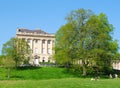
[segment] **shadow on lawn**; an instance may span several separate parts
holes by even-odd
[[[29,70],[40,69],[42,67],[34,66],[23,66],[25,67],[21,66],[23,67],[18,67],[15,69],[20,70]]]
[[[21,79],[22,78],[23,80],[24,76],[12,76],[9,78],[16,78]]]

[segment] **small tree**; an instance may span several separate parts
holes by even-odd
[[[9,56],[2,56],[1,61],[1,65],[7,69],[7,77],[10,78],[11,69],[14,67],[15,67],[15,61]]]
[[[24,39],[13,38],[12,37],[9,41],[4,44],[2,50],[2,54],[6,56],[9,56],[15,61],[15,65],[16,67],[21,64],[27,61],[31,58],[30,55],[31,57],[31,52],[30,48],[28,44]]]

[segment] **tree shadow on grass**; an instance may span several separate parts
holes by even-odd
[[[24,76],[11,76],[10,78],[22,79],[24,79]]]
[[[40,69],[42,67],[34,66],[21,66],[23,67],[18,67],[15,69],[20,70],[29,70]]]

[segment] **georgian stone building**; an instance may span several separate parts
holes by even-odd
[[[113,61],[113,65],[112,63],[113,69],[118,70],[120,70],[120,60],[117,60]]]
[[[16,37],[19,38],[25,39],[28,43],[32,51],[32,60],[31,58],[30,63],[35,65],[39,65],[39,62],[54,62],[53,58],[52,60],[52,56],[54,53],[53,49],[55,42],[55,36],[54,34],[50,34],[45,32],[41,30],[31,30],[20,28],[18,29],[17,30]]]

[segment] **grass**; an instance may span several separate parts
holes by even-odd
[[[75,75],[71,74],[66,72],[66,70],[62,68],[48,67],[42,67],[44,68],[38,67],[28,67],[30,68],[26,67],[28,68],[18,68],[17,70],[13,69],[11,72],[11,78],[9,79],[14,80],[20,80],[33,79],[37,80],[42,79],[55,79],[64,78],[68,78],[75,77]],[[7,79],[7,70],[4,68],[0,68],[0,74],[1,72],[0,77],[1,80]]]
[[[53,79],[37,80],[6,80],[0,81],[0,88],[120,88],[120,80],[118,79],[101,79],[98,81],[90,81],[90,79],[86,78],[88,79],[78,78],[64,78],[60,79]]]
[[[38,68],[40,67],[36,68],[32,67],[30,68],[19,68],[16,70],[13,69],[11,73],[11,78],[9,79],[7,79],[6,74],[6,69],[4,68],[0,68],[0,88],[120,88],[120,79],[102,79],[91,81],[90,78],[81,78],[74,75],[66,72],[65,69],[61,68],[50,67]]]

